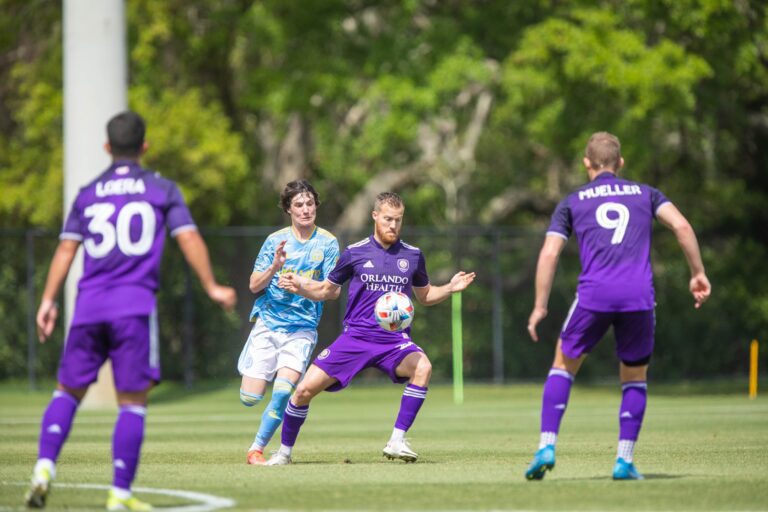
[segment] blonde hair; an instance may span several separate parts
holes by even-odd
[[[602,168],[609,167],[616,171],[620,167],[621,159],[621,145],[619,139],[615,136],[607,132],[595,132],[590,138],[585,150],[585,156],[590,162],[592,168],[596,170]]]
[[[374,207],[374,211],[380,211],[383,204],[386,204],[394,208],[399,208],[404,206],[402,198],[397,194],[393,192],[382,192],[376,196]]]

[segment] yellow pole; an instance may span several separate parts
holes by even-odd
[[[750,364],[749,387],[749,399],[755,399],[757,395],[757,388],[758,380],[757,382],[758,359],[758,342],[755,338],[750,345]]]

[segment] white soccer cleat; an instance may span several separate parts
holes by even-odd
[[[34,472],[29,489],[25,496],[25,504],[30,508],[45,508],[47,496],[51,488],[52,476],[50,470],[47,468],[41,468]]]
[[[418,454],[411,449],[407,440],[403,439],[398,441],[390,441],[383,450],[383,455],[391,460],[398,459],[405,461],[406,463],[411,462],[415,462],[418,458]]]
[[[287,465],[292,463],[291,455],[287,455],[278,451],[269,458],[264,465],[267,466],[272,466]]]

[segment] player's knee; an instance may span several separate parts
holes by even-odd
[[[82,400],[87,392],[88,388],[72,388],[68,386],[58,383],[57,387],[57,391],[66,394],[73,399],[79,404]]]
[[[301,383],[296,389],[291,400],[294,405],[301,406],[306,405],[310,402],[314,395],[311,389]]]
[[[240,388],[240,400],[243,405],[247,407],[251,407],[259,403],[263,399],[263,395],[255,394],[247,392]]]
[[[427,357],[423,357],[416,366],[414,378],[423,381],[428,381],[431,377],[432,371],[432,367],[431,363]]]

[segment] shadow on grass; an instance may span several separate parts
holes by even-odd
[[[375,460],[365,459],[356,460],[347,458],[345,459],[331,461],[327,460],[307,459],[303,459],[298,460],[294,460],[291,464],[295,466],[314,466],[325,465],[329,466],[344,465],[362,465],[373,466],[390,465],[396,468],[401,465],[416,465],[420,466],[425,465],[434,465],[440,462],[424,460],[420,460],[414,463],[408,463],[401,461]]]
[[[222,380],[220,381],[205,381],[195,384],[189,388],[178,382],[163,382],[151,391],[150,398],[150,404],[154,404],[165,403],[194,398],[198,398],[203,395],[214,393],[229,388],[236,391],[238,384],[233,381]]]
[[[657,480],[678,479],[685,478],[691,475],[654,473],[655,474],[643,474],[645,480]],[[612,476],[593,476],[591,477],[579,477],[559,478],[556,480],[565,481],[597,481],[608,480],[613,481]],[[617,484],[622,485],[622,484],[629,485],[636,480],[616,480]]]
[[[670,474],[656,473],[654,474],[644,474],[645,480],[658,480],[673,479],[677,479],[686,478],[692,475],[676,474]]]

